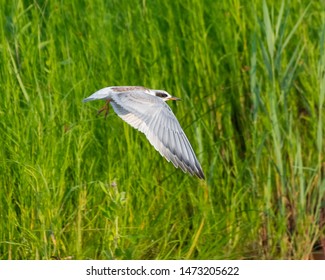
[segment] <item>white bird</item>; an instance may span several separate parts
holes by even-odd
[[[150,89],[140,86],[113,86],[101,89],[84,99],[83,102],[95,100],[106,100],[105,106],[97,112],[106,111],[105,116],[107,115],[109,109],[108,105],[110,102],[117,115],[130,125],[146,135],[147,139],[162,156],[173,163],[176,168],[180,167],[184,172],[188,172],[192,175],[196,175],[199,179],[205,179],[201,166],[192,148],[190,143],[170,107],[164,102],[170,100],[179,100],[179,98],[171,96],[167,91]]]

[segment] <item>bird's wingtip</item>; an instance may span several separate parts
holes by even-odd
[[[194,174],[200,179],[205,180],[205,176],[202,170],[200,169],[199,171]]]
[[[206,179],[204,173],[202,173],[201,175],[200,173],[199,179],[204,180]]]

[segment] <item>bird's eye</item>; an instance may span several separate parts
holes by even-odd
[[[168,95],[164,93],[156,92],[156,96],[159,97],[164,98],[168,96]]]

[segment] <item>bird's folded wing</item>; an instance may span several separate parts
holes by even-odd
[[[204,175],[203,171],[187,138],[178,121],[170,108],[163,100],[140,91],[135,91],[131,92],[125,92],[114,95],[111,103],[115,112],[126,122],[135,128],[144,133],[149,141],[162,156],[173,163],[175,167],[179,167],[184,171],[203,179]]]

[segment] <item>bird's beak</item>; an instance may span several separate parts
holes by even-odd
[[[171,97],[167,100],[173,100],[178,101],[182,99],[177,97],[171,96],[173,97]]]

